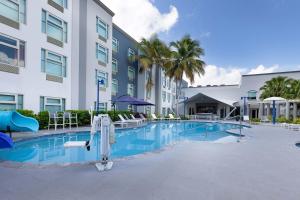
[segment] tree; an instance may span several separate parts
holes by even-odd
[[[291,96],[291,92],[292,82],[295,80],[286,77],[280,76],[273,78],[270,80],[265,82],[265,83],[260,89],[262,92],[260,96],[260,99],[264,99],[270,97],[281,97],[291,99],[289,98],[294,98],[292,94]]]
[[[176,92],[177,99],[176,112],[178,116],[178,100],[181,93],[181,89],[184,75],[188,78],[192,85],[195,80],[195,75],[203,75],[205,72],[205,63],[200,57],[204,54],[204,50],[200,46],[199,41],[192,39],[189,35],[185,35],[181,40],[174,42],[170,42],[171,54],[171,58],[172,64],[166,66],[166,73],[168,77],[175,79],[177,87]]]
[[[291,80],[291,83],[288,88],[288,92],[287,92],[288,94],[286,96],[287,99],[300,99],[300,80]]]
[[[148,40],[144,38],[141,41],[138,46],[139,51],[139,55],[135,55],[130,59],[139,61],[140,69],[139,67],[139,72],[141,73],[147,70],[151,70],[155,69],[155,76],[157,79],[161,76],[160,75],[161,68],[164,68],[171,64],[169,57],[170,55],[170,51],[167,45],[158,38],[155,36]],[[151,91],[151,90],[153,86],[154,85],[156,89],[156,96],[155,94],[156,100],[156,104],[159,104],[156,107],[157,108],[156,112],[159,113],[161,112],[158,109],[160,104],[159,102],[160,102],[161,95],[157,92],[161,91],[159,90],[160,84],[153,84],[152,78],[150,75],[147,81],[146,86],[146,90]],[[154,82],[159,83],[157,80]]]

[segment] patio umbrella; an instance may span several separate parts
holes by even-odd
[[[275,102],[278,101],[285,101],[287,100],[281,97],[270,97],[265,99],[262,101],[267,102],[271,102],[273,103],[272,116],[272,121],[274,125],[276,122],[276,113]]]
[[[12,148],[13,146],[13,141],[10,137],[5,134],[0,132],[0,149],[3,148]]]
[[[139,99],[139,100],[131,104],[131,105],[140,106],[153,106],[156,105],[149,102],[147,102],[141,99]]]

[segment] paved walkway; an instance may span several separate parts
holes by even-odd
[[[32,168],[28,167],[16,168],[0,166],[0,200],[48,200],[83,200],[103,199],[118,200],[122,199],[135,200],[167,200],[188,199],[197,200],[201,199],[212,200],[300,200],[300,150],[294,145],[296,141],[300,141],[300,132],[291,131],[278,127],[255,126],[245,132],[247,136],[239,143],[225,143],[227,144],[199,142],[181,143],[156,153],[150,153],[129,159],[116,161],[114,167],[111,171],[102,174],[98,173],[93,165],[84,165],[68,167],[60,167]]]

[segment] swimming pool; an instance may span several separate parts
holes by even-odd
[[[135,155],[160,149],[165,146],[184,141],[215,141],[230,136],[225,130],[239,128],[239,125],[214,123],[193,122],[189,121],[183,122],[171,122],[162,122],[150,123],[143,127],[131,129],[116,130],[116,143],[112,145],[111,152],[111,158],[120,158]],[[5,160],[28,163],[41,164],[54,164],[81,163],[100,160],[99,138],[97,133],[89,152],[84,148],[64,148],[63,144],[68,141],[76,141],[89,140],[90,136],[90,132],[79,132],[77,133],[70,133],[55,135],[45,136],[23,141],[16,142],[14,148],[0,150],[0,160]]]

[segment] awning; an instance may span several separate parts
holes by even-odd
[[[195,95],[190,98],[189,98],[183,102],[187,103],[195,101],[198,101],[202,103],[211,103],[212,101],[216,101],[220,103],[222,103],[228,105],[232,107],[234,106],[234,103],[236,103],[236,100],[231,100],[225,99],[211,95],[207,95],[202,93],[199,93]]]

